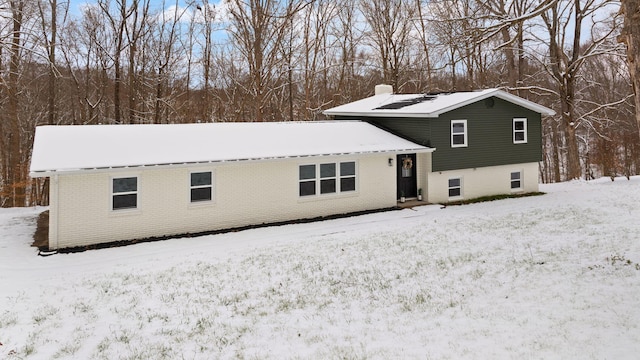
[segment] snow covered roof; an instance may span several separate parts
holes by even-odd
[[[384,131],[372,125],[358,121],[223,123],[157,125],[123,125],[41,126],[36,128],[30,171],[32,177],[48,176],[55,172],[67,172],[128,167],[252,160],[280,159],[313,156],[394,152],[427,152],[435,150],[414,143]]]
[[[329,109],[323,112],[327,115],[389,117],[437,117],[441,114],[491,97],[496,97],[542,114],[550,116],[556,114],[553,110],[525,99],[498,89],[487,89],[482,91],[460,92],[432,95],[418,94],[381,94]]]

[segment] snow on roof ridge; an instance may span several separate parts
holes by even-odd
[[[485,99],[494,96],[544,115],[555,115],[553,110],[516,95],[511,94],[500,88],[489,88],[480,90],[462,91],[433,95],[437,97],[431,101],[418,103],[396,109],[389,109],[384,106],[400,101],[423,96],[425,94],[387,94],[377,95],[335,107],[324,111],[325,115],[361,116],[416,117],[426,118],[431,117],[435,118],[444,113]]]

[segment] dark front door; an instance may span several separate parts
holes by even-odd
[[[404,154],[397,156],[397,195],[399,199],[402,195],[408,198],[417,197],[416,154]]]

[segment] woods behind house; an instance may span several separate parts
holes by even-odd
[[[633,26],[618,1],[449,0],[437,1],[413,0],[225,0],[215,4],[204,1],[99,0],[79,8],[59,0],[0,0],[0,207],[47,204],[47,181],[29,179],[28,167],[35,126],[49,124],[120,124],[310,120],[323,119],[323,109],[370,96],[376,84],[392,84],[396,93],[432,93],[499,87],[556,110],[557,116],[543,118],[543,158],[541,164],[541,182],[556,182],[570,179],[637,174],[640,169],[640,145],[633,86],[636,72],[628,70],[634,54]],[[636,0],[624,2],[625,8],[639,7]]]

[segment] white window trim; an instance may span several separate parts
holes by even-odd
[[[339,161],[335,164],[338,168],[337,175],[337,187],[342,195],[343,194],[356,193],[358,189],[358,162],[354,160],[350,160],[346,161]],[[354,175],[342,175],[341,168],[341,163],[348,163],[353,161],[354,165]],[[343,191],[342,188],[342,182],[341,184],[342,179],[347,179],[352,177],[354,180],[354,186],[355,186],[354,190]]]
[[[303,163],[297,165],[297,194],[299,199],[305,199],[314,198],[319,195],[320,180],[319,173],[320,171],[318,163]],[[314,182],[315,193],[311,195],[300,195],[300,184],[303,182],[310,182],[310,180]],[[308,166],[313,165],[315,166],[314,170],[315,172],[313,178],[304,179],[300,179],[300,168],[303,166]]]
[[[520,192],[524,190],[524,181],[523,176],[524,178],[524,172],[521,168],[520,170],[515,170],[510,172],[509,175],[509,186],[511,190],[511,192]],[[520,175],[519,179],[520,183],[520,187],[516,188],[512,188],[513,179],[511,179],[512,172],[513,173],[519,173]]]
[[[187,201],[190,206],[195,206],[206,205],[210,204],[215,203],[215,188],[214,184],[215,184],[216,175],[214,170],[206,169],[201,169],[199,170],[190,170],[187,180]],[[191,186],[191,174],[196,173],[202,173],[205,172],[211,172],[211,184],[208,186]],[[206,187],[211,187],[211,199],[209,200],[191,201],[191,189],[204,188]]]
[[[513,143],[516,144],[522,144],[527,143],[528,139],[528,129],[527,118],[514,118],[513,121],[512,129],[513,135]],[[516,130],[515,126],[516,122],[524,122],[524,130]],[[524,135],[524,140],[516,140],[516,133],[521,131]]]
[[[110,176],[109,185],[109,209],[112,214],[125,214],[136,213],[140,212],[141,208],[141,199],[140,195],[141,191],[141,183],[139,174],[125,174],[127,175]],[[121,179],[124,178],[136,178],[136,192],[124,192],[114,193],[113,188],[113,183],[114,179]],[[113,209],[113,199],[116,194],[121,195],[136,194],[136,208],[129,208]]]
[[[463,199],[464,191],[463,193],[464,185],[464,180],[462,176],[455,176],[447,178],[447,195],[449,200],[456,200]],[[449,181],[454,179],[459,179],[460,181],[460,186],[459,184],[460,191],[460,195],[456,196],[449,196],[449,192],[451,188],[452,189],[449,185]]]
[[[297,193],[298,199],[305,200],[312,199],[336,197],[345,197],[354,195],[358,193],[359,185],[358,186],[359,178],[359,165],[357,160],[333,160],[329,161],[320,161],[312,163],[299,163],[297,167],[298,181]],[[300,167],[307,165],[315,165],[316,169],[315,179],[310,179],[300,180],[299,175]],[[306,181],[311,181],[315,181],[315,194],[311,195],[300,195],[299,186],[300,183]],[[336,168],[336,173],[334,177],[330,177],[322,178],[320,168],[322,164],[335,164]],[[335,179],[336,183],[336,191],[329,193],[321,193],[321,180]],[[346,175],[342,176],[340,166],[341,163],[347,163],[352,162],[354,163],[355,171],[355,175]],[[341,178],[354,178],[355,185],[355,189],[343,192],[341,188]]]
[[[468,131],[467,120],[451,120],[450,131],[450,143],[452,148],[455,148],[468,147]],[[454,135],[460,135],[460,133],[458,133],[454,134],[453,130],[454,126],[454,124],[463,124],[464,126],[464,133],[463,131],[464,139],[464,143],[462,144],[454,144]]]
[[[336,194],[340,192],[339,175],[340,170],[339,167],[339,163],[333,162],[322,162],[317,165],[318,172],[317,177],[318,182],[316,185],[316,195],[325,195]],[[332,192],[322,193],[322,181],[327,181],[334,180],[334,191]],[[334,175],[325,177],[322,176],[322,166],[325,165],[331,165],[331,163],[334,167]]]

